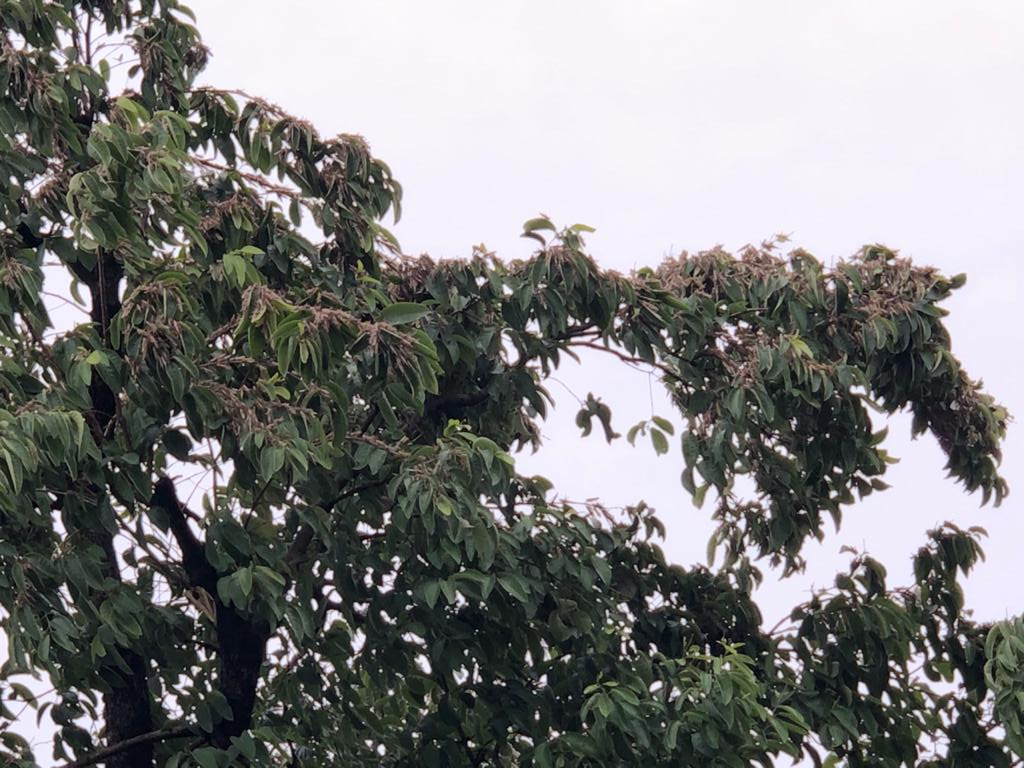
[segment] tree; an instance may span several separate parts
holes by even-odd
[[[803,567],[802,546],[860,497],[881,489],[888,457],[868,412],[914,411],[914,430],[936,436],[956,481],[998,503],[1007,490],[996,469],[1007,416],[952,357],[940,302],[962,283],[873,245],[832,269],[776,240],[733,256],[720,250],[681,256],[628,276],[602,271],[584,250],[584,225],[558,229],[544,216],[525,223],[539,250],[529,260],[506,263],[481,248],[461,262],[405,258],[381,220],[399,209],[402,188],[358,136],[322,137],[308,124],[260,98],[194,84],[207,56],[187,9],[173,0],[8,0],[0,3],[0,347],[0,621],[9,645],[2,680],[0,753],[8,765],[35,765],[33,753],[13,729],[27,703],[55,724],[54,757],[75,766],[379,765],[426,766],[768,765],[783,753],[824,765],[1009,766],[1024,758],[1024,623],[979,626],[965,613],[958,578],[980,558],[980,529],[935,529],[914,558],[914,584],[890,588],[883,564],[860,552],[830,588],[794,609],[787,625],[766,631],[751,595],[764,560],[790,573]],[[634,426],[667,453],[679,427],[684,486],[699,506],[710,492],[718,527],[708,549],[718,568],[670,565],[656,544],[662,524],[642,502],[621,513],[560,501],[545,478],[518,475],[510,450],[539,443],[538,423],[551,403],[543,382],[560,360],[581,347],[656,369],[679,412]],[[50,320],[43,286],[64,280],[89,317],[70,328]],[[591,395],[576,420],[616,439],[608,407]],[[110,58],[130,51],[126,88],[116,95]],[[37,697],[23,676],[44,676],[53,690]],[[201,473],[201,501],[182,498]]]

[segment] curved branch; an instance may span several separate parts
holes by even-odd
[[[178,500],[173,481],[167,477],[162,477],[156,482],[150,504],[163,510],[167,515],[171,531],[175,538],[182,553],[182,563],[192,587],[201,586],[213,595],[216,590],[217,572],[210,564],[206,556],[204,545],[195,535],[189,527],[187,518],[191,516],[187,507]]]
[[[249,182],[257,185],[270,193],[301,202],[305,199],[303,194],[297,190],[274,183],[257,174],[244,171],[236,167],[198,156],[191,156],[191,161],[195,164],[211,170],[216,170],[235,175]]]
[[[658,370],[664,375],[674,380],[680,380],[679,374],[667,366],[658,362],[645,360],[641,358],[630,356],[611,347],[588,341],[582,341],[576,340],[570,342],[568,346],[573,347],[582,347],[607,353],[612,355],[624,362],[634,366],[647,365]]]
[[[95,751],[87,756],[63,765],[59,768],[83,768],[103,761],[110,757],[120,754],[137,746],[172,740],[194,735],[193,729],[189,727],[178,727],[153,731],[136,736]]]

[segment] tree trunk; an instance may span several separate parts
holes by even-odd
[[[140,654],[129,648],[117,648],[131,672],[120,674],[118,679],[110,681],[113,689],[103,694],[104,707],[105,739],[109,746],[152,731],[153,720],[148,682],[148,663]],[[97,252],[97,265],[92,272],[78,271],[78,277],[88,286],[91,296],[91,317],[100,338],[108,340],[110,322],[120,309],[119,284],[123,274],[122,266],[109,254]],[[95,370],[89,388],[92,409],[89,420],[98,444],[102,444],[117,413],[117,396]],[[81,521],[86,537],[104,552],[103,576],[121,582],[121,575],[113,537],[97,520]],[[107,768],[145,768],[153,764],[154,745],[147,741],[108,758]],[[106,497],[108,491],[104,487],[94,486],[90,489],[98,502]]]

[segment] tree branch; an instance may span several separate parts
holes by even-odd
[[[191,727],[178,727],[153,731],[146,733],[121,741],[98,750],[84,757],[64,765],[59,768],[83,768],[100,762],[141,745],[145,745],[182,738],[195,734]]]
[[[301,562],[309,548],[314,542],[316,535],[312,527],[307,523],[300,527],[286,552],[284,559],[289,568],[293,569]],[[363,484],[356,485],[342,492],[323,506],[328,512],[344,499],[374,488],[386,485],[386,481],[375,481]]]
[[[266,643],[274,628],[257,617],[238,610],[232,605],[221,600],[217,591],[218,573],[206,557],[205,546],[196,536],[188,524],[189,510],[178,500],[173,480],[163,476],[155,483],[151,506],[164,510],[168,517],[168,523],[182,553],[182,564],[192,586],[203,588],[217,607],[212,618],[216,621],[219,676],[218,687],[232,709],[233,719],[217,724],[211,736],[211,743],[219,748],[227,748],[232,737],[237,736],[250,727],[261,665],[265,659]]]
[[[267,192],[301,202],[304,198],[300,191],[274,183],[257,174],[244,171],[236,167],[197,156],[189,158],[196,164],[211,170],[216,170],[235,175],[262,188]]]
[[[204,544],[194,535],[186,519],[191,516],[186,508],[178,499],[173,481],[167,477],[162,477],[156,483],[150,505],[161,509],[167,514],[170,528],[182,553],[182,563],[191,585],[195,587],[202,587],[212,594],[216,591],[217,573],[206,558]]]
[[[592,342],[588,341],[577,341],[570,342],[569,347],[582,347],[592,349],[610,354],[631,365],[648,365],[658,370],[666,376],[674,380],[680,380],[679,374],[661,363],[648,361],[641,358],[629,356],[613,348]]]
[[[314,529],[309,524],[304,524],[298,531],[295,536],[285,555],[284,559],[289,568],[294,568],[301,560],[312,543],[316,535]]]

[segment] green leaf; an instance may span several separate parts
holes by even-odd
[[[444,579],[439,581],[440,589],[449,605],[455,603],[457,595],[457,586],[453,580]]]
[[[709,568],[714,567],[715,558],[719,542],[717,533],[710,536],[706,548],[706,561]]]
[[[627,440],[630,445],[635,445],[636,436],[640,430],[644,428],[645,422],[640,422],[629,429],[627,433]]]
[[[528,583],[522,577],[517,574],[500,574],[497,581],[508,594],[520,602],[525,603],[529,601],[530,596]]]
[[[656,416],[652,416],[652,421],[663,431],[669,435],[674,435],[674,428],[671,422],[661,417]]]
[[[192,445],[190,438],[179,430],[169,429],[164,431],[162,437],[162,441],[167,451],[175,458],[183,461],[188,459],[191,451]]]
[[[249,597],[252,593],[253,579],[253,572],[251,568],[242,568],[237,573],[238,582],[242,593],[245,597]]]
[[[246,759],[251,761],[255,759],[256,753],[256,746],[252,736],[248,733],[244,733],[240,736],[231,738],[232,745],[238,749],[240,754]]]
[[[223,260],[224,272],[235,285],[240,288],[246,284],[246,263],[244,258],[236,252],[231,252],[224,255]]]
[[[219,750],[213,747],[201,747],[192,751],[191,755],[201,768],[221,768],[221,757],[223,753]]]
[[[692,495],[694,503],[698,508],[701,508],[704,502],[707,493],[711,486],[711,483],[705,483],[695,488]]]
[[[652,427],[649,431],[652,444],[655,450],[658,455],[663,455],[667,453],[669,449],[669,446],[667,438],[664,433],[657,429]]]
[[[260,475],[263,480],[268,481],[272,479],[276,473],[280,471],[284,466],[285,454],[283,448],[276,446],[270,446],[265,448],[260,454]]]
[[[859,734],[856,717],[850,710],[843,707],[835,707],[832,711],[833,716],[842,724],[851,737],[857,738]]]
[[[448,517],[452,515],[454,510],[453,504],[449,498],[445,496],[437,496],[434,500],[436,509],[445,517]]]
[[[800,356],[813,359],[813,354],[810,348],[804,340],[797,336],[792,336],[790,342],[792,347]]]
[[[409,302],[397,302],[386,307],[381,311],[381,316],[384,321],[393,325],[399,325],[412,323],[420,319],[429,313],[429,309],[421,304]]]
[[[260,583],[262,588],[268,591],[273,592],[283,590],[287,583],[287,581],[283,575],[267,566],[261,565],[255,565],[252,570],[256,581]]]
[[[671,722],[666,730],[665,743],[667,748],[670,752],[675,750],[678,742],[678,738],[681,727],[682,724],[677,719]]]
[[[739,422],[743,419],[745,411],[745,390],[741,389],[735,389],[730,392],[727,398],[726,405],[728,411],[734,422]]]
[[[523,225],[523,229],[524,233],[528,233],[543,230],[556,231],[554,224],[546,217],[541,216],[529,219]]]
[[[611,584],[612,580],[612,571],[610,566],[606,559],[595,554],[590,559],[591,564],[599,576],[606,586]]]
[[[432,580],[425,583],[423,589],[425,601],[430,609],[434,609],[438,600],[440,594],[441,584],[439,580]]]

